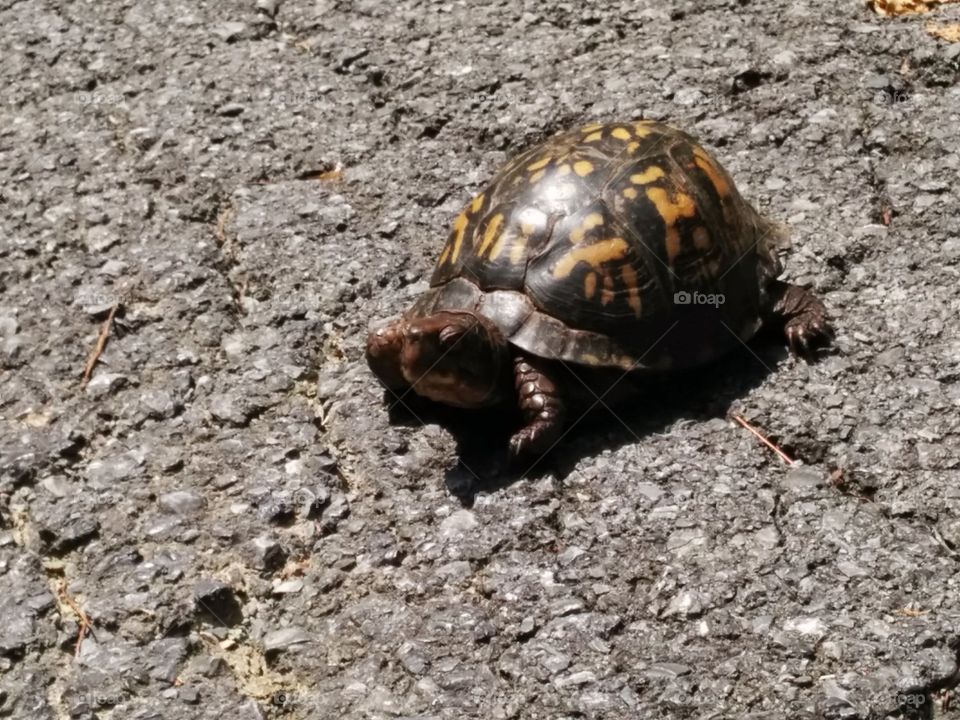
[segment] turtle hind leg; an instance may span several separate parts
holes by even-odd
[[[782,323],[784,333],[791,351],[795,354],[809,355],[813,347],[829,343],[833,335],[827,317],[827,312],[823,303],[806,288],[780,281],[773,281],[768,288],[770,307],[767,314],[770,321]]]
[[[526,424],[513,435],[509,444],[510,454],[513,459],[521,458],[535,462],[543,455],[550,451],[562,436],[565,416],[565,406],[557,384],[547,369],[549,363],[537,359],[521,356],[514,359],[514,380],[519,408]]]

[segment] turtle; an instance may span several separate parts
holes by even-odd
[[[792,352],[805,355],[832,335],[824,304],[807,289],[778,279],[783,270],[780,256],[784,227],[761,216],[740,194],[726,169],[690,135],[668,124],[645,120],[591,124],[560,133],[511,159],[456,217],[426,290],[403,315],[368,334],[365,357],[373,373],[397,396],[410,392],[454,407],[477,408],[507,402],[517,405],[523,420],[508,442],[512,457],[541,456],[562,438],[579,378],[607,377],[604,403],[617,401],[619,379],[627,374],[658,375],[707,365],[750,339],[765,325],[780,324]]]

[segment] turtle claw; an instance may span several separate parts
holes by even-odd
[[[509,457],[511,462],[523,461],[536,462],[544,455],[551,450],[559,437],[562,426],[556,420],[553,416],[544,413],[514,434],[509,441],[508,449]]]
[[[822,302],[808,290],[798,286],[776,281],[773,285],[773,294],[776,300],[772,310],[773,316],[781,320],[788,345],[792,354],[811,360],[815,346],[829,343],[834,335],[828,323],[826,309]]]
[[[520,458],[526,455],[525,448],[529,445],[530,439],[525,431],[525,427],[524,431],[520,431],[510,438],[508,446],[508,455],[511,462],[515,462]]]
[[[815,347],[829,342],[833,337],[833,333],[822,314],[816,313],[798,315],[792,318],[786,323],[784,330],[790,350],[793,355],[807,359],[811,358]]]

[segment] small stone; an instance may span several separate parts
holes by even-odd
[[[401,655],[400,660],[401,665],[410,673],[416,675],[422,674],[428,665],[427,660],[421,655],[415,652],[408,652]]]
[[[225,393],[212,395],[209,400],[209,406],[211,414],[217,419],[231,424],[237,426],[244,426],[247,422],[247,415],[240,406],[239,400],[236,395]]]
[[[659,485],[647,482],[640,482],[635,485],[635,491],[647,498],[652,502],[655,502],[660,499],[664,493],[663,488]]]
[[[179,667],[187,655],[187,644],[185,638],[165,638],[155,642],[148,648],[147,661],[150,677],[171,685],[177,679]]]
[[[655,663],[648,668],[647,675],[650,677],[663,677],[674,678],[683,676],[691,673],[692,669],[687,665],[676,663]]]
[[[272,589],[272,593],[280,595],[285,594],[295,594],[301,592],[304,586],[303,580],[298,578],[295,578],[275,583]]]
[[[825,624],[820,618],[814,617],[798,617],[787,620],[784,624],[784,629],[789,632],[794,632],[803,635],[821,636],[825,635],[827,629]]]
[[[571,665],[571,658],[567,655],[559,653],[555,653],[547,656],[541,661],[542,665],[553,674],[561,672]]]
[[[938,195],[930,193],[921,193],[915,200],[913,206],[914,210],[923,212],[922,211],[939,204],[940,200]]]
[[[198,672],[205,677],[212,678],[221,675],[226,669],[226,665],[222,658],[207,656],[195,657],[195,667]]]
[[[848,577],[868,577],[870,574],[867,569],[857,564],[850,561],[839,561],[837,564],[837,569]]]
[[[65,476],[58,475],[45,478],[40,484],[53,495],[57,497],[67,497],[75,488]]]
[[[568,565],[575,561],[579,557],[585,554],[586,551],[581,547],[574,545],[570,545],[556,558],[561,565]]]
[[[484,643],[488,642],[497,635],[497,629],[492,623],[486,620],[483,620],[476,625],[474,629],[474,640],[479,643]]]
[[[157,130],[151,127],[138,127],[130,131],[127,135],[127,144],[142,151],[149,150],[157,141],[159,137]]]
[[[822,472],[813,467],[807,466],[796,466],[788,471],[782,482],[784,488],[796,491],[804,491],[825,485],[826,480]]]
[[[19,329],[19,325],[17,319],[11,316],[0,316],[0,337],[5,338],[9,338],[15,335]]]
[[[285,651],[293,647],[307,643],[311,640],[311,637],[305,629],[296,626],[293,626],[273,631],[266,634],[263,639],[263,645],[266,653],[271,653]]]
[[[782,538],[778,530],[774,525],[770,524],[756,532],[754,536],[759,546],[766,549],[771,549],[779,546],[782,542]]]
[[[522,640],[531,638],[536,632],[538,626],[535,619],[531,616],[526,616],[521,622],[516,634],[518,639]]]
[[[275,570],[283,566],[287,557],[287,552],[279,542],[274,538],[267,536],[261,536],[256,538],[251,542],[252,554],[252,564],[256,569],[270,571]]]
[[[891,82],[890,77],[884,74],[872,74],[864,80],[864,86],[870,89],[883,89],[891,87]]]
[[[225,626],[229,627],[238,624],[242,619],[241,608],[232,588],[219,580],[211,579],[203,579],[195,585],[193,593],[197,612],[208,622],[214,625]]]
[[[350,510],[349,503],[345,495],[338,494],[333,496],[328,506],[324,509],[321,522],[322,529],[327,532],[331,532],[336,529],[340,522],[345,519],[350,515]]]
[[[118,235],[106,225],[98,225],[90,228],[87,232],[85,242],[88,251],[96,253],[101,253],[107,250],[119,241]]]
[[[225,42],[229,42],[236,39],[246,31],[247,27],[245,23],[241,22],[226,22],[221,24],[212,30],[213,34]]]
[[[596,681],[596,675],[593,671],[584,670],[556,680],[553,682],[558,688],[581,685],[591,683]]]
[[[0,351],[8,360],[13,361],[17,360],[20,356],[22,349],[27,345],[28,341],[24,335],[16,335],[4,339],[0,347]]]
[[[219,115],[226,117],[236,117],[242,114],[245,110],[245,106],[238,103],[229,103],[220,107],[217,111]]]
[[[911,517],[917,514],[917,507],[915,503],[909,500],[894,500],[890,506],[890,514],[894,517]]]
[[[784,50],[771,57],[772,62],[778,66],[789,67],[793,66],[796,62],[796,54],[792,51],[788,50]]]
[[[204,504],[203,498],[195,493],[190,491],[176,491],[160,496],[158,502],[160,507],[165,511],[172,514],[187,515],[194,513],[203,508]]]
[[[278,7],[278,0],[257,0],[256,4],[256,8],[270,17],[275,17]]]
[[[440,534],[446,537],[457,537],[465,534],[477,527],[478,523],[475,515],[472,511],[464,509],[456,511],[442,521],[440,528]]]
[[[550,617],[561,617],[582,612],[585,608],[585,604],[583,600],[579,598],[566,598],[553,603],[550,608]]]
[[[112,277],[118,277],[126,273],[129,265],[121,260],[115,259],[110,259],[101,266],[98,273]]]
[[[95,375],[89,382],[85,388],[85,392],[92,397],[100,397],[116,390],[126,384],[127,380],[126,376],[118,373],[101,373]]]
[[[39,535],[47,554],[57,556],[62,555],[86,544],[99,535],[100,526],[96,519],[90,516],[81,514],[64,518],[56,518],[49,521],[40,528]]]
[[[689,617],[696,617],[702,614],[703,610],[703,603],[700,594],[693,591],[686,590],[678,593],[673,597],[668,605],[661,614],[662,617],[670,617],[674,616]]]
[[[175,404],[172,396],[169,392],[162,390],[149,390],[142,395],[140,400],[143,405],[148,411],[148,416],[154,419],[165,419],[171,417],[175,411]]]

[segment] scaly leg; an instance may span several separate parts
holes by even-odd
[[[565,408],[557,386],[546,369],[550,364],[542,360],[520,356],[514,359],[514,378],[519,407],[523,414],[525,425],[510,439],[510,452],[513,457],[523,457],[532,459],[549,451],[561,436],[564,424]]]

